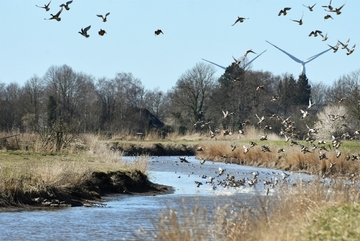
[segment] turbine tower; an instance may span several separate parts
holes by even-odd
[[[305,65],[318,57],[327,52],[332,49],[330,48],[328,49],[312,56],[307,59],[304,61],[301,60],[292,55],[266,40],[266,42],[270,44],[279,50],[287,55],[296,62],[301,64],[301,74],[306,75],[306,70]]]
[[[244,70],[247,66],[248,66],[256,59],[265,52],[268,50],[265,50],[259,54],[254,58],[250,61],[246,63],[243,67]],[[222,66],[208,60],[204,59],[201,60],[203,60],[214,65],[223,69],[226,70],[226,67]]]

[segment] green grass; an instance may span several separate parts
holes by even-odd
[[[359,203],[354,205],[347,205],[339,207],[332,207],[325,210],[321,211],[315,215],[303,232],[303,240],[325,241],[326,240],[360,240],[360,207]]]

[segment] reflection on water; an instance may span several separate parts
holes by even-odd
[[[262,183],[266,180],[272,181],[284,179],[283,172],[274,170],[229,164],[211,162],[207,161],[202,165],[193,157],[187,157],[188,163],[181,163],[178,157],[150,157],[149,177],[154,182],[175,187],[174,194],[150,196],[117,195],[106,198],[107,207],[79,207],[60,209],[53,209],[49,211],[42,211],[4,212],[0,213],[0,240],[123,240],[131,240],[138,229],[143,228],[149,230],[153,229],[153,223],[157,221],[161,212],[168,207],[175,209],[191,208],[195,204],[208,209],[233,201],[247,203],[251,198],[253,194],[265,195],[267,186]],[[232,175],[236,180],[244,178],[246,181],[254,179],[254,173],[258,173],[258,183],[251,188],[246,182],[244,186],[234,187],[221,185],[223,180]],[[297,177],[302,178],[309,178],[303,175],[289,175],[289,181]],[[223,175],[219,176],[219,167],[225,170]],[[210,180],[209,176],[214,178],[213,184],[206,183]],[[195,184],[195,180],[202,183],[199,187]]]

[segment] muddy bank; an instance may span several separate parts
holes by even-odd
[[[148,180],[147,176],[139,171],[115,171],[113,172],[94,172],[88,180],[83,183],[65,187],[46,187],[46,190],[36,191],[29,193],[24,193],[16,192],[9,194],[0,194],[0,211],[8,211],[12,210],[17,211],[23,209],[37,209],[63,207],[88,206],[101,206],[102,197],[113,194],[119,194],[130,195],[134,194],[139,195],[152,195],[173,193],[172,187],[167,186],[154,183]]]
[[[108,147],[112,150],[121,151],[123,152],[125,156],[149,155],[152,156],[174,156],[191,155],[195,155],[197,146],[198,145],[193,143],[189,144],[170,143],[172,142],[164,143],[157,142],[153,143],[139,142],[138,143],[124,142],[112,142],[108,143]]]

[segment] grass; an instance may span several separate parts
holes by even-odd
[[[87,135],[77,140],[77,146],[72,146],[67,150],[60,153],[27,151],[21,150],[14,151],[8,150],[0,151],[0,189],[0,206],[17,205],[23,202],[29,203],[30,199],[37,196],[49,196],[53,192],[60,194],[64,194],[70,190],[79,189],[91,179],[94,172],[131,171],[139,170],[143,173],[147,173],[147,156],[141,156],[130,162],[122,160],[122,152],[112,151],[103,143],[99,142],[98,137]]]
[[[360,211],[358,187],[339,179],[329,186],[318,180],[311,183],[299,183],[295,186],[281,185],[273,196],[257,196],[253,198],[251,205],[240,204],[235,202],[216,206],[208,209],[196,205],[191,208],[184,208],[180,210],[174,210],[170,208],[164,210],[157,222],[153,222],[154,227],[153,231],[139,233],[140,240],[143,236],[152,237],[156,240],[222,240],[226,241],[245,240],[265,240],[269,241],[280,240],[359,240],[360,234],[359,218]]]

